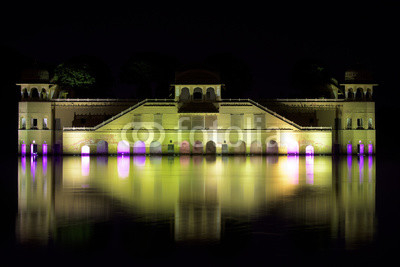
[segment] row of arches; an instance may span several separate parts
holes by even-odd
[[[40,99],[47,99],[48,97],[48,91],[45,89],[47,88],[42,88],[39,92],[39,89],[37,88],[31,88],[29,92],[27,88],[23,88],[21,94],[22,92],[22,98],[27,99],[25,98]]]
[[[346,93],[347,93],[346,99],[364,100],[371,100],[372,98],[372,90],[367,88],[365,92],[363,88],[359,88],[356,90],[351,89],[353,88],[349,88]]]
[[[211,140],[205,143],[197,139],[192,146],[186,141],[181,142],[179,146],[179,154],[217,154],[217,147],[215,142]],[[279,148],[278,143],[274,140],[270,140],[266,145],[264,152],[263,144],[259,141],[253,141],[250,145],[250,154],[262,154],[265,152],[266,154],[279,154]],[[147,153],[146,148],[146,144],[142,141],[138,141],[133,144],[132,154],[162,154],[162,146],[160,142],[156,141],[151,142]],[[247,154],[247,147],[245,141],[239,141],[234,144],[222,144],[221,149],[222,154]],[[92,151],[88,145],[81,146],[81,155],[87,155],[92,153],[101,154],[108,154],[108,143],[105,141],[99,141],[97,144],[96,151]],[[117,145],[117,154],[122,155],[127,155],[131,154],[131,146],[128,141],[122,140]],[[287,154],[299,154],[299,146],[297,142],[292,142],[287,145]],[[310,145],[305,148],[305,154],[314,154],[314,147]],[[175,154],[174,144],[168,144],[168,154]]]
[[[186,88],[182,88],[180,93],[179,100],[185,102],[192,100],[199,101],[203,100],[210,101],[214,101],[216,100],[216,96],[214,88],[211,87],[207,88],[205,94],[203,93],[203,89],[199,87],[194,88],[192,96],[190,94],[189,88],[185,87]]]

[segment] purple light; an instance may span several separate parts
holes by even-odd
[[[368,144],[368,154],[371,155],[373,154],[373,145],[372,144]]]
[[[118,143],[117,152],[118,154],[122,155],[126,154],[129,155],[130,153],[130,149],[129,142],[124,140]]]
[[[22,158],[21,156],[21,160],[22,170],[23,174],[25,174],[26,168],[26,158],[24,155]]]
[[[288,167],[287,165],[289,172],[290,180],[292,184],[298,184],[299,182],[299,157],[295,155],[291,155],[287,157],[287,161]]]
[[[90,156],[86,155],[82,155],[81,158],[81,172],[82,176],[89,176],[90,172]]]
[[[81,151],[81,155],[84,156],[90,155],[90,147],[86,145],[84,146],[82,146]]]
[[[364,154],[364,144],[359,144],[360,147],[360,151],[359,152],[361,155]]]
[[[24,143],[22,144],[21,145],[21,153],[24,157],[26,154],[26,144]]]
[[[145,165],[146,157],[144,156],[135,156],[134,158],[133,156],[133,161],[136,166],[143,166]]]
[[[373,158],[372,156],[368,156],[368,173],[369,183],[373,182],[372,181],[372,172],[373,162]]]
[[[352,144],[347,144],[347,154],[352,154]]]
[[[146,153],[146,149],[145,144],[143,141],[139,141],[135,142],[133,149],[133,153],[136,154],[144,154]]]
[[[47,173],[47,156],[43,156],[42,160],[43,174],[44,175],[48,174]]]
[[[42,153],[43,155],[47,155],[47,145],[45,142],[42,146]]]
[[[350,155],[348,155],[347,158],[348,175],[348,177],[347,177],[350,183],[352,176],[352,156]]]
[[[36,156],[32,155],[31,158],[31,170],[32,180],[35,181],[35,177],[37,164]]]
[[[313,146],[310,145],[306,147],[306,155],[314,155],[314,150]]]
[[[129,176],[130,164],[130,157],[128,156],[123,156],[121,155],[117,157],[117,162],[118,176],[123,179],[128,177]]]
[[[290,155],[294,154],[298,154],[299,152],[299,146],[297,142],[293,140],[289,142],[287,146],[287,154],[291,154]]]
[[[359,160],[359,183],[362,183],[364,175],[364,156],[362,155],[360,155]]]
[[[309,184],[314,184],[314,156],[312,155],[307,155],[306,158],[306,183]]]

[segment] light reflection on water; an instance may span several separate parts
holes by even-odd
[[[375,238],[375,159],[371,156],[333,158],[326,156],[309,156],[249,157],[216,157],[208,156],[154,157],[138,156],[98,157],[19,157],[18,176],[18,213],[16,227],[17,241],[22,244],[29,243],[45,245],[51,243],[77,246],[88,243],[96,235],[97,241],[105,231],[95,231],[97,224],[112,223],[123,218],[129,225],[138,224],[149,225],[154,229],[165,229],[158,237],[150,234],[144,238],[157,242],[164,238],[176,243],[185,242],[219,243],[245,228],[247,235],[252,236],[260,233],[286,235],[282,228],[300,232],[306,229],[314,231],[325,229],[324,238],[331,240],[343,240],[346,250],[370,243]],[[115,235],[124,235],[124,230],[111,234],[119,240]],[[139,242],[136,237],[131,239],[128,234],[129,242]],[[283,226],[276,222],[285,222]]]

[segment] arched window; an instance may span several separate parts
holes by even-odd
[[[43,99],[47,99],[47,95],[46,90],[45,88],[42,88],[41,95],[40,97]]]
[[[185,87],[185,89],[184,87],[181,91],[180,98],[179,96],[180,101],[186,102],[190,100],[190,94],[189,89]]]
[[[214,101],[216,100],[216,96],[215,93],[214,88],[211,87],[207,89],[206,94],[206,100],[210,101]]]
[[[358,100],[362,100],[364,97],[363,89],[362,88],[358,88],[356,92],[356,99]]]
[[[133,152],[135,154],[144,154],[146,153],[146,149],[145,144],[143,141],[138,141],[134,143]]]
[[[371,89],[367,89],[366,98],[366,100],[372,100],[372,90]]]
[[[29,97],[27,88],[24,88],[23,91],[23,95],[22,93],[23,98],[28,98]]]
[[[350,99],[354,99],[354,93],[352,88],[349,88],[348,90],[348,94],[347,98]]]
[[[232,145],[234,148],[234,153],[237,154],[245,154],[246,152],[246,143],[243,141],[238,141],[236,144],[232,144]]]
[[[195,141],[193,148],[193,154],[203,154],[203,145],[201,141]]]
[[[306,148],[305,153],[307,155],[313,155],[314,153],[314,147],[312,145],[308,145]]]
[[[31,97],[34,98],[39,98],[39,93],[37,88],[33,88],[32,90],[31,88]]]
[[[193,94],[193,100],[202,100],[203,98],[203,93],[201,88],[198,87],[194,89]]]

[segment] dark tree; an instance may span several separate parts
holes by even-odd
[[[165,98],[169,97],[169,85],[173,82],[175,70],[178,61],[175,58],[157,53],[145,52],[135,54],[126,61],[121,68],[120,77],[121,82],[132,86],[132,92],[130,96],[140,99],[149,98]]]
[[[242,59],[238,58],[233,55],[229,53],[222,53],[220,54],[215,54],[208,57],[205,61],[206,66],[218,72],[220,75],[222,81],[225,85],[226,89],[223,96],[225,98],[232,98],[249,97],[249,91],[251,91],[253,78],[249,67]]]
[[[294,89],[296,89],[296,94],[292,97],[303,98],[321,98],[319,97],[332,98],[332,92],[329,85],[332,83],[332,76],[329,70],[325,65],[325,64],[317,60],[309,59],[305,59],[297,62],[293,68],[291,75],[291,84]]]
[[[72,58],[65,62],[57,66],[55,70],[53,82],[58,84],[62,90],[65,90],[69,92],[69,97],[88,97],[95,98],[110,97],[112,94],[111,89],[113,85],[114,81],[110,70],[106,64],[98,58],[90,56],[80,56]]]

